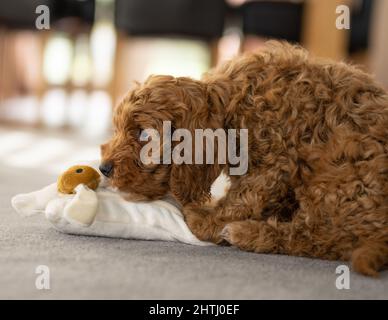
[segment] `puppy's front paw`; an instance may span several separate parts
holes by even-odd
[[[259,253],[263,253],[276,252],[278,248],[275,236],[273,232],[272,227],[264,223],[264,224],[258,221],[252,220],[246,220],[240,221],[232,222],[226,225],[220,233],[220,237],[225,240],[232,245],[246,251],[251,251]]]
[[[224,224],[215,219],[214,216],[213,208],[208,206],[202,206],[188,205],[183,208],[183,213],[185,221],[189,228],[197,238],[203,241],[209,241],[221,245],[226,245],[225,241],[220,237],[220,231]]]
[[[220,234],[221,238],[228,242],[228,243],[232,245],[239,246],[239,244],[244,238],[244,227],[245,223],[240,221],[236,221],[238,222],[232,222],[226,225],[223,229]]]

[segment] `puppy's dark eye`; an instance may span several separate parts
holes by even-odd
[[[76,171],[76,173],[82,173],[83,171],[83,169],[82,168],[78,168]]]
[[[149,130],[144,129],[146,130],[140,130],[139,137],[140,141],[148,141],[148,140],[151,136],[149,132],[147,131]]]

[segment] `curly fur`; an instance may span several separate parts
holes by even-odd
[[[114,122],[116,131],[111,141],[102,147],[103,160],[114,162],[112,184],[136,197],[155,199],[170,193],[182,204],[186,221],[197,238],[220,244],[226,242],[245,250],[261,253],[276,253],[332,259],[351,260],[355,271],[373,276],[388,263],[388,95],[371,77],[355,67],[346,64],[311,59],[302,48],[283,43],[271,42],[265,51],[236,58],[203,76],[202,81],[168,76],[151,76],[146,82],[130,92],[115,111]],[[244,176],[231,176],[231,186],[225,197],[214,206],[206,205],[212,184],[222,170],[227,174],[229,165],[210,165],[143,165],[138,158],[142,145],[137,138],[141,129],[154,128],[161,131],[163,120],[170,120],[175,128],[187,128],[193,132],[197,128],[249,129],[249,170]]]

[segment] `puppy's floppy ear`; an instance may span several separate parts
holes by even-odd
[[[190,203],[202,203],[210,199],[211,195],[210,193],[211,185],[219,175],[221,171],[218,165],[211,165],[181,164],[182,165],[172,164],[170,179],[170,190],[175,198],[183,205]]]
[[[209,128],[212,132],[217,129],[223,130],[224,122],[223,112],[219,102],[215,102],[210,96],[207,86],[200,82],[185,78],[177,78],[177,83],[179,87],[183,89],[183,103],[187,111],[182,120],[175,124],[176,129],[183,128],[189,131],[192,139],[192,164],[183,163],[178,165],[172,160],[169,185],[170,190],[175,198],[183,205],[190,203],[202,203],[210,199],[210,190],[213,183],[220,174],[223,166],[218,163],[217,155],[218,155],[219,140],[215,137],[214,146],[214,150],[208,150],[213,154],[214,164],[206,164],[207,154],[206,139],[204,139],[202,145],[196,145],[195,140],[195,130],[200,129],[204,130]],[[203,164],[196,164],[195,159],[197,153],[202,151],[203,159]]]

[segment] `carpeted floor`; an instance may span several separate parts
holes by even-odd
[[[367,298],[388,299],[388,271],[382,272],[379,279],[373,279],[350,273],[350,290],[338,290],[335,285],[336,277],[335,268],[342,263],[284,256],[252,254],[227,247],[198,247],[166,242],[139,241],[66,235],[54,230],[42,216],[23,218],[14,213],[10,205],[10,197],[17,193],[35,190],[55,180],[55,176],[39,169],[22,169],[5,165],[0,163],[0,298],[45,299],[45,298],[74,299],[90,298],[95,299],[354,299]],[[36,277],[35,270],[38,265],[47,265],[50,270],[51,290],[37,290],[35,286]]]

